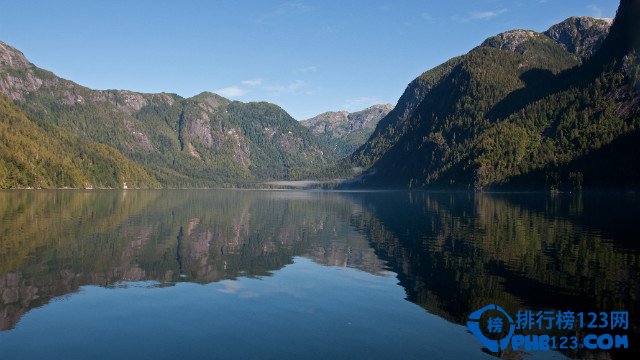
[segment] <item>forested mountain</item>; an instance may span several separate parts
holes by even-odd
[[[586,59],[592,56],[595,51],[599,48],[606,37],[613,19],[599,19],[588,17],[572,17],[564,21],[551,27],[544,34],[555,41],[568,51],[577,55],[582,59]]]
[[[605,150],[615,140],[634,133],[640,124],[638,73],[637,20],[640,16],[637,0],[623,0],[609,35],[609,20],[572,17],[543,33],[526,30],[514,30],[490,38],[467,54],[449,61],[423,74],[410,84],[393,111],[379,123],[371,138],[348,159],[337,167],[336,172],[346,173],[355,168],[367,169],[362,175],[349,182],[348,186],[385,187],[443,187],[480,188],[513,184],[550,188],[590,186],[600,182],[590,177],[595,171],[583,166],[596,166],[583,159]],[[605,184],[638,182],[617,169],[617,175]],[[615,153],[625,159],[621,163],[633,168],[638,166],[629,161],[635,156],[627,152]]]
[[[81,140],[75,135],[53,125],[38,126],[33,122],[4,95],[0,93],[0,189],[13,188],[89,187],[94,188],[158,187],[161,185],[139,165],[133,162],[111,147],[102,144]]]
[[[320,142],[330,149],[336,152],[339,157],[345,157],[352,154],[358,147],[365,143],[374,130],[378,122],[384,117],[393,109],[393,105],[389,104],[374,105],[361,111],[350,113],[346,111],[326,112],[309,119],[299,122],[308,128],[319,138]]]
[[[276,105],[265,103],[243,103],[226,99],[211,93],[205,93],[186,99],[174,94],[145,94],[122,90],[97,91],[89,89],[59,77],[30,63],[20,51],[0,42],[0,90],[24,110],[31,119],[43,128],[54,125],[77,135],[80,139],[110,146],[142,166],[164,186],[172,187],[217,186],[242,186],[267,179],[286,179],[295,169],[325,165],[336,157],[317,141],[311,132]]]
[[[349,177],[360,174],[343,185],[349,187],[452,187],[470,189],[511,186],[518,187],[556,188],[592,186],[640,185],[635,159],[640,158],[636,141],[640,124],[639,0],[622,0],[616,20],[572,17],[541,33],[529,30],[513,30],[491,37],[465,55],[450,60],[426,72],[410,83],[395,107],[378,105],[357,113],[326,113],[300,123],[276,105],[265,103],[241,103],[207,92],[186,99],[170,93],[146,94],[123,90],[92,90],[59,77],[30,63],[21,52],[0,41],[0,91],[10,99],[2,99],[2,122],[7,140],[2,142],[3,187],[105,186],[122,187],[124,182],[143,187],[251,186],[266,180]],[[68,153],[42,163],[40,144],[54,144]],[[52,170],[61,161],[80,170],[61,175]],[[31,134],[30,145],[20,149],[18,138]],[[21,125],[10,129],[16,118]],[[96,167],[98,153],[102,166]]]

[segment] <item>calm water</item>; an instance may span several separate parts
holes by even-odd
[[[513,312],[519,309],[594,311],[629,310],[632,328],[637,325],[640,306],[640,200],[637,195],[584,195],[425,193],[419,192],[343,193],[271,191],[0,191],[0,359],[107,359],[118,358],[165,359],[189,358],[406,359],[493,358],[465,327],[469,313],[493,302]],[[551,352],[513,353],[500,354],[505,358],[626,357],[632,352]],[[632,347],[638,348],[638,328],[630,330]]]

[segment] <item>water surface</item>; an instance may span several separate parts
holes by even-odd
[[[632,324],[637,324],[640,269],[638,233],[639,201],[634,194],[495,194],[395,192],[361,192],[355,193],[288,191],[178,190],[168,191],[0,191],[0,352],[2,359],[165,358],[315,358],[355,359],[489,358],[626,357],[631,352],[550,352],[489,354],[464,327],[469,313],[492,302],[514,312],[523,308],[601,311],[630,310]]]

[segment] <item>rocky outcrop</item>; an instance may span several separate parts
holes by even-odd
[[[310,119],[301,121],[300,123],[311,130],[311,132],[322,140],[331,148],[338,152],[341,157],[349,155],[366,141],[374,130],[378,122],[388,114],[393,109],[393,105],[389,104],[382,104],[380,105],[374,105],[361,111],[350,113],[346,111],[328,112],[318,115]]]
[[[28,68],[33,66],[26,58],[23,53],[1,41],[0,42],[0,69],[4,69],[9,68],[17,70]]]
[[[309,119],[299,122],[311,130],[313,134],[320,136],[326,134],[331,133],[341,125],[347,123],[348,121],[349,112],[345,111],[339,111],[335,112],[326,112]]]
[[[513,30],[505,32],[489,38],[482,43],[480,47],[491,47],[518,53],[522,53],[524,50],[523,45],[532,39],[544,37],[550,39],[570,53],[571,53],[582,59],[589,58],[593,53],[599,49],[607,35],[613,19],[601,19],[589,17],[571,17],[560,23],[553,26],[542,34],[531,30]]]
[[[577,55],[582,58],[589,58],[593,53],[599,49],[608,33],[613,21],[612,19],[601,19],[589,17],[572,17],[560,23],[555,25],[543,33],[568,51]]]
[[[231,184],[247,181],[282,179],[287,177],[291,169],[305,168],[327,163],[333,156],[311,133],[283,110],[273,104],[233,102],[213,93],[205,92],[188,99],[169,93],[142,93],[126,90],[93,90],[61,78],[30,63],[21,52],[0,41],[0,92],[5,94],[38,123],[52,123],[76,134],[82,139],[101,143],[115,148],[131,159],[152,167],[155,174],[168,174],[167,182],[173,186],[179,184],[216,185],[220,183]]]
[[[514,148],[524,143],[513,142],[503,147],[504,139],[535,137],[529,133],[529,124],[545,127],[547,122],[538,122],[543,115],[523,112],[528,107],[545,107],[548,122],[561,123],[566,120],[555,113],[551,117],[548,108],[565,106],[558,94],[577,78],[587,81],[598,73],[597,65],[604,63],[616,49],[610,43],[631,43],[626,35],[637,32],[623,32],[611,42],[618,19],[612,26],[610,35],[608,20],[585,18],[571,18],[544,33],[527,30],[512,30],[491,37],[467,54],[426,72],[410,84],[393,111],[380,122],[369,140],[340,165],[340,170],[345,174],[355,167],[363,168],[361,175],[349,181],[345,186],[378,187],[480,187],[493,182],[504,181],[489,177],[503,171],[503,178],[522,173],[546,161],[555,162],[555,150],[543,155],[536,142],[536,153],[526,147],[526,156],[512,150],[504,152],[506,146]],[[554,147],[573,156],[580,152],[554,138]],[[634,127],[631,118],[624,118],[617,125],[615,132]],[[584,117],[595,123],[601,119],[592,115],[601,110],[597,109],[585,111]],[[503,168],[483,166],[490,162],[509,164]],[[536,130],[546,142],[550,132]],[[592,100],[571,93],[586,104]],[[581,75],[589,67],[589,75]],[[602,89],[601,82],[595,86]]]
[[[393,109],[393,105],[389,104],[374,105],[361,111],[350,113],[346,111],[328,112],[318,115],[310,119],[301,121],[301,124],[307,127],[316,135],[331,135],[335,137],[343,137],[354,131],[366,129],[374,129],[377,122],[389,113]]]
[[[497,35],[489,38],[482,43],[480,47],[492,47],[513,52],[517,52],[520,46],[527,41],[531,39],[542,35],[532,30],[512,30]]]

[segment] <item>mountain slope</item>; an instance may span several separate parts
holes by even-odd
[[[627,70],[635,60],[625,57],[630,51],[621,51],[609,41],[618,35],[613,32],[606,40],[597,37],[607,33],[602,30],[608,21],[573,18],[551,28],[546,34],[523,30],[510,31],[488,39],[479,47],[424,74],[410,85],[396,107],[408,109],[400,115],[393,111],[381,121],[369,141],[356,151],[343,167],[363,166],[369,170],[352,181],[351,186],[446,187],[480,188],[508,183],[512,178],[543,169],[550,165],[561,166],[607,144],[619,137],[634,131],[638,126],[638,94],[630,85],[634,81]],[[563,28],[579,29],[580,36],[547,36],[566,32]],[[431,83],[417,87],[413,84],[426,77],[432,79]],[[551,180],[545,186],[554,187],[559,185]],[[583,59],[591,51],[595,51],[593,58]],[[619,34],[627,34],[629,29],[621,29]]]
[[[612,19],[599,19],[588,17],[572,17],[564,21],[551,27],[544,34],[559,44],[568,51],[577,55],[583,59],[587,59],[592,56],[595,51],[600,48],[607,34],[612,23]]]
[[[186,99],[174,94],[145,94],[122,90],[92,90],[56,76],[31,64],[20,51],[0,42],[0,90],[26,111],[30,118],[42,125],[53,124],[78,135],[81,139],[98,142],[112,147],[143,166],[166,186],[173,187],[194,186],[241,185],[269,179],[286,179],[290,171],[326,164],[335,157],[310,132],[280,108],[272,104],[235,102],[210,93],[205,93]]]
[[[140,166],[132,162],[114,149],[104,145],[80,140],[75,136],[64,130],[54,126],[40,127],[28,119],[22,111],[16,108],[7,97],[0,93],[0,157],[0,189],[33,187],[37,188],[66,187],[80,188],[91,187],[106,188],[141,187],[158,187],[159,183]]]
[[[345,157],[351,154],[360,146],[365,143],[374,130],[378,122],[384,117],[393,109],[393,105],[389,104],[382,104],[380,105],[374,105],[361,111],[350,113],[346,111],[330,112],[326,112],[318,115],[310,119],[300,121],[301,124],[310,129],[315,136],[319,137],[320,141],[328,148],[336,152],[337,156],[341,157]]]

